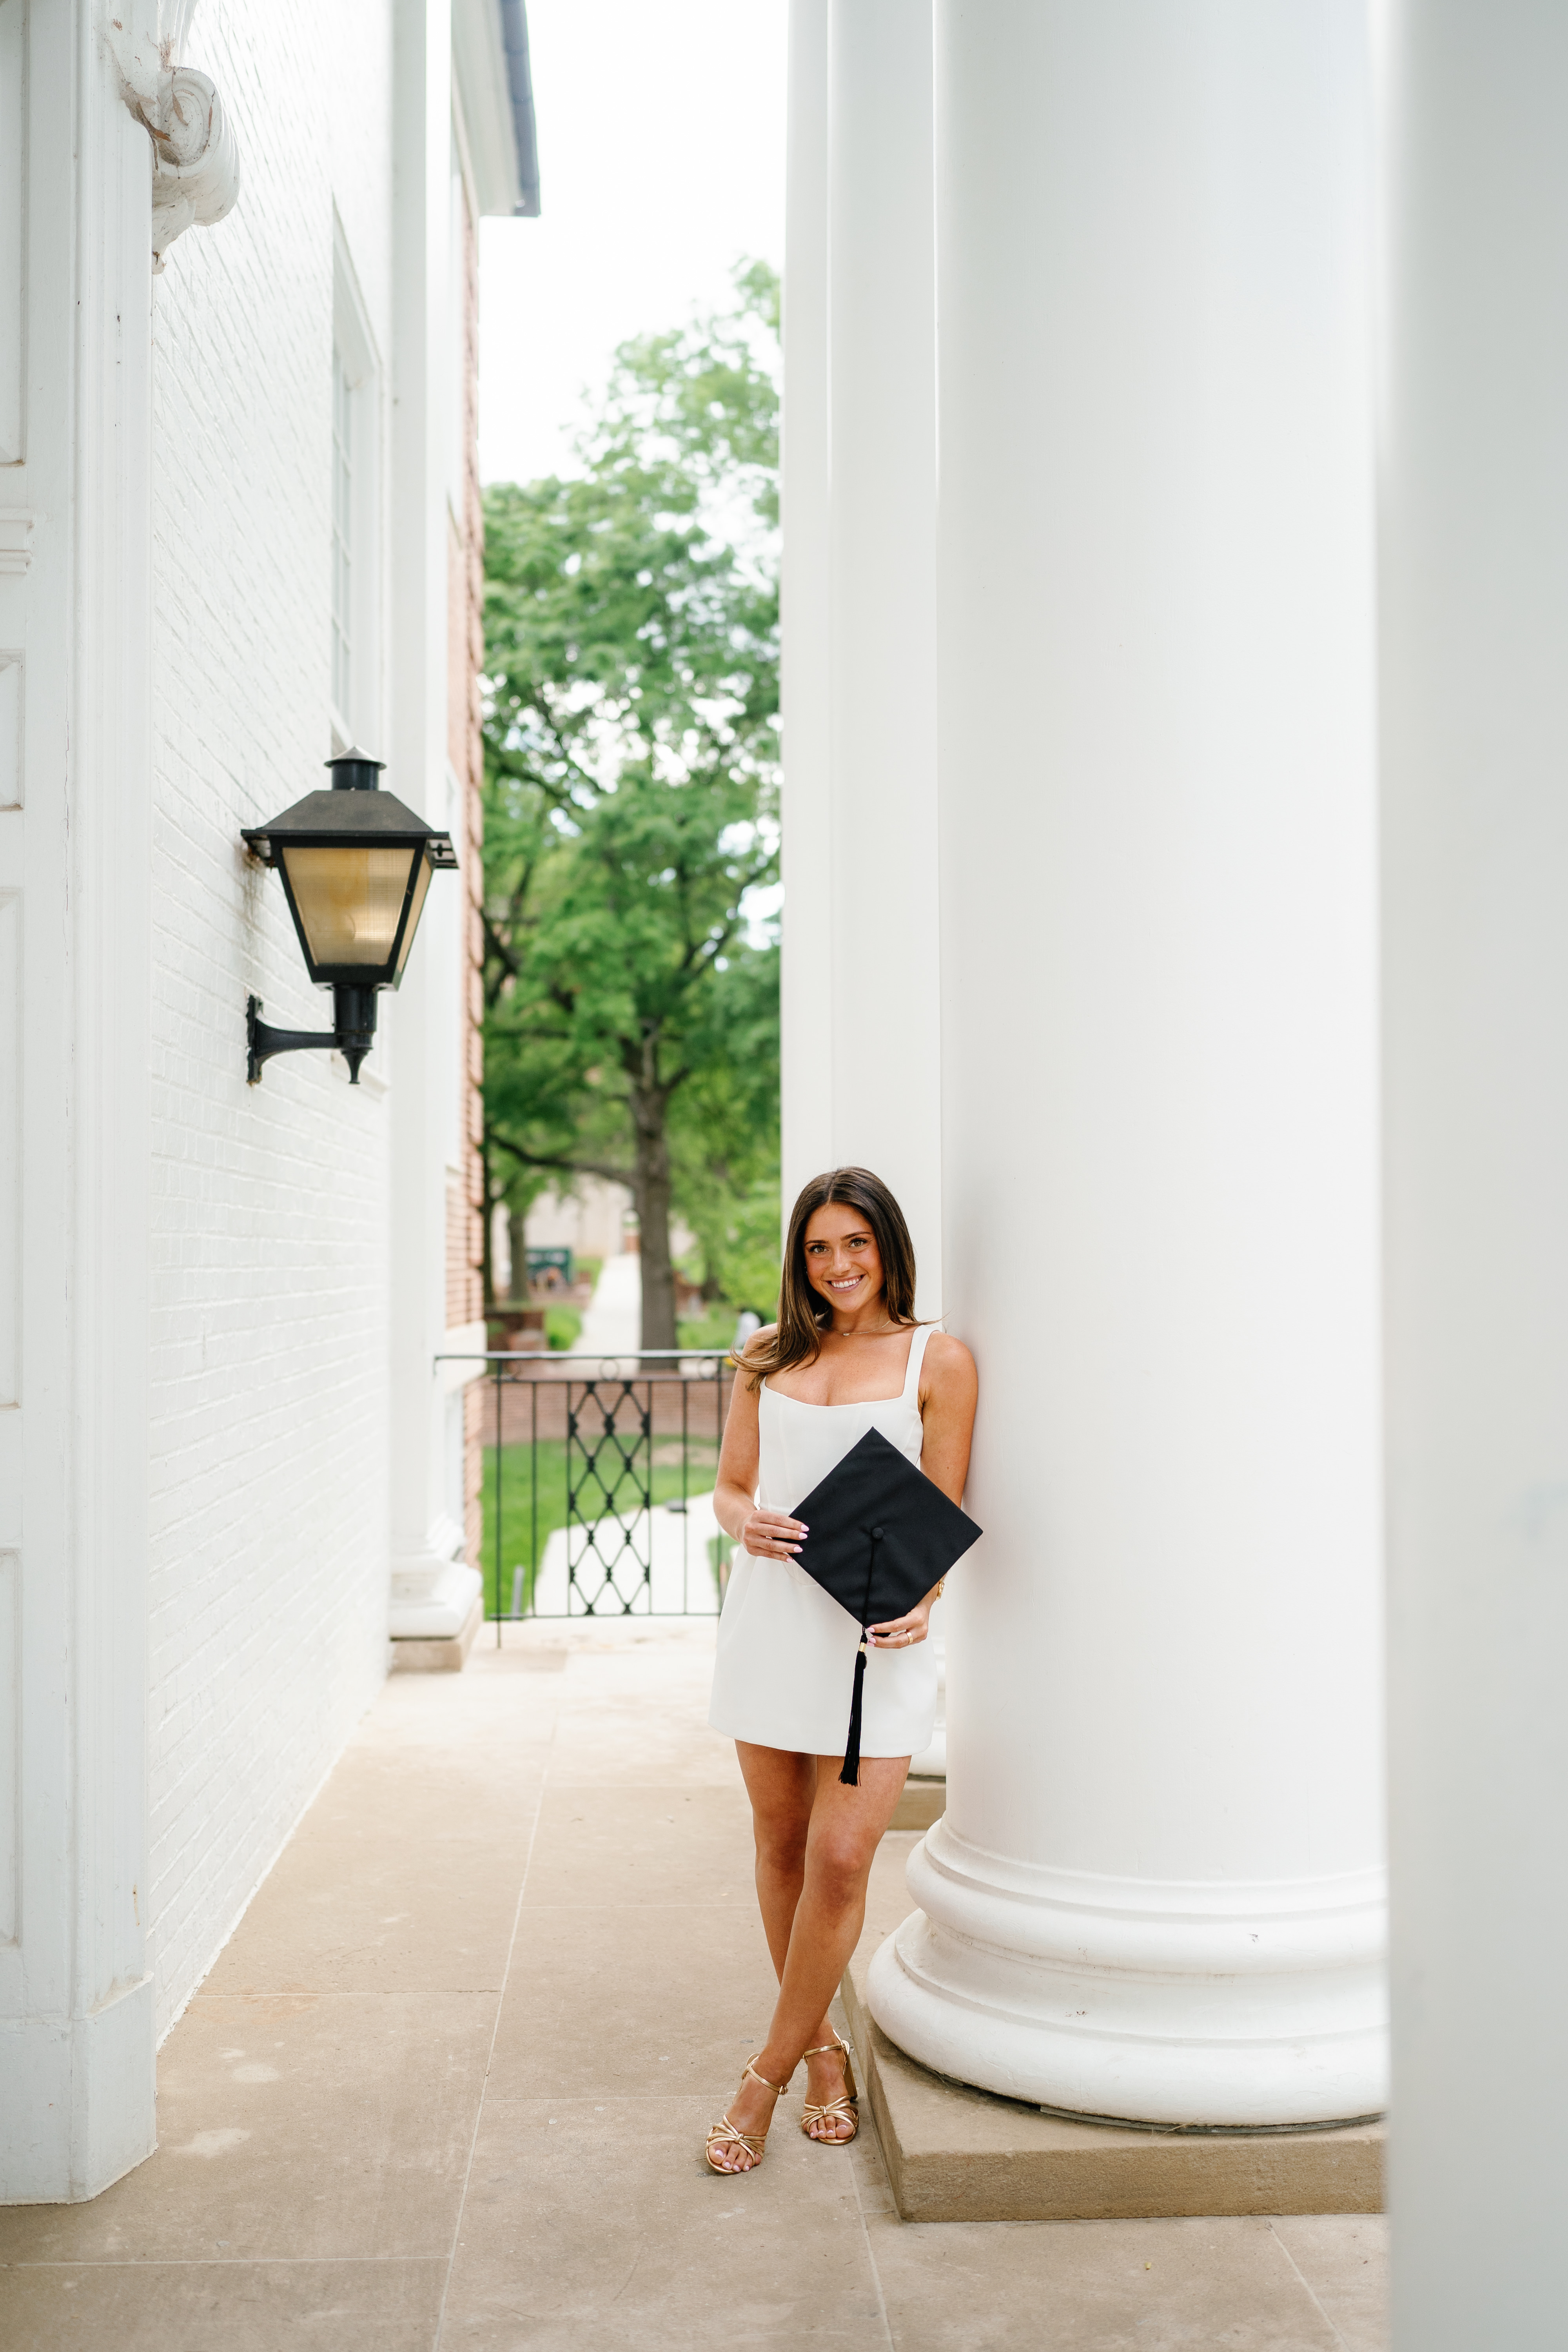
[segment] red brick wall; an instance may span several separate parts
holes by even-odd
[[[479,908],[482,886],[482,757],[480,678],[482,661],[483,532],[478,450],[478,243],[474,217],[465,203],[463,225],[463,476],[461,516],[450,518],[448,558],[448,757],[462,787],[458,816],[467,970],[462,1004],[460,1156],[458,1178],[448,1185],[447,1224],[447,1318],[449,1328],[479,1321],[483,1317],[482,1246],[483,1189],[480,1155],[482,1127],[482,931]],[[482,1381],[467,1390],[465,1469],[467,1557],[476,1564],[479,1558]]]

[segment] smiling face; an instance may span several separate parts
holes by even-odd
[[[883,1290],[883,1269],[873,1231],[862,1213],[844,1202],[829,1202],[816,1209],[808,1220],[804,1237],[805,1270],[812,1289],[827,1301],[837,1314],[858,1312],[872,1306]]]

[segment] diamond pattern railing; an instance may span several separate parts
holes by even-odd
[[[641,1601],[647,1613],[653,1614],[653,1422],[651,1381],[640,1400],[632,1379],[569,1383],[567,1405],[567,1564],[570,1614],[631,1614]],[[581,1612],[570,1606],[570,1595],[581,1600]]]
[[[486,1385],[485,1545],[486,1613],[500,1630],[502,1619],[717,1614],[731,1546],[712,1514],[711,1495],[734,1370],[726,1350],[648,1351],[631,1359],[498,1351],[442,1360],[482,1366]]]

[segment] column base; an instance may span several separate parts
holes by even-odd
[[[1041,1869],[991,1853],[963,1840],[944,1816],[909,1856],[908,1885],[919,1907],[879,1949],[869,1965],[867,1996],[871,2013],[893,2042],[930,2070],[1033,2105],[1087,2118],[1207,2128],[1270,2129],[1367,2122],[1386,2105],[1384,1875],[1375,1870],[1327,1879],[1222,1885],[1121,1881]]]
[[[389,1630],[394,1640],[454,1638],[462,1633],[474,1607],[482,1595],[482,1580],[478,1570],[461,1560],[432,1550],[416,1558],[394,1561]]]
[[[456,1635],[429,1637],[395,1636],[392,1641],[390,1672],[459,1672],[484,1622],[482,1596],[476,1596],[464,1625]]]

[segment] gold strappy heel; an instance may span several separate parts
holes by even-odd
[[[709,2168],[727,2178],[739,2176],[746,2170],[756,2168],[763,2158],[767,2133],[751,2134],[733,2126],[726,2115],[719,2124],[709,2128],[705,2154]],[[751,2167],[733,2168],[715,2162],[713,2151],[716,2144],[732,2143],[745,2149],[753,2159]],[[743,2074],[775,2092],[775,2099],[788,2088],[790,2077],[781,2084],[774,2084],[757,2072],[754,2061],[760,2051],[746,2064]]]
[[[837,2036],[833,2042],[804,2053],[805,2057],[836,2050],[843,2055],[845,2073],[845,2091],[837,2097],[822,2105],[807,2102],[803,2105],[801,2130],[816,2144],[826,2146],[847,2146],[858,2131],[858,2093],[852,2063],[851,2045]],[[847,2119],[854,2127],[847,2135],[818,2138],[809,2128],[813,2121]]]

